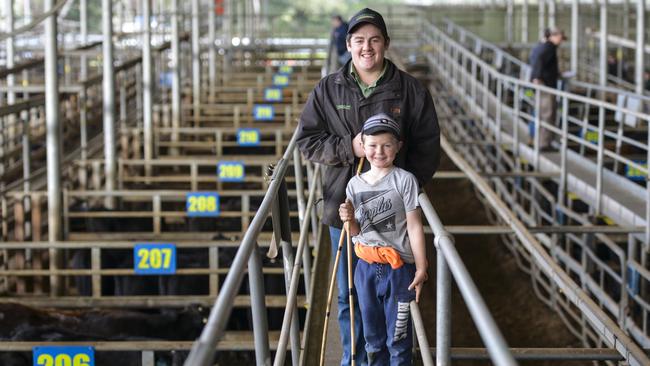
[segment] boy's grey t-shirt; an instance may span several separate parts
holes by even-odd
[[[414,259],[407,234],[406,212],[414,210],[419,206],[417,199],[418,191],[417,181],[414,175],[409,172],[398,167],[394,167],[389,173],[374,184],[369,184],[359,176],[354,176],[349,182],[346,189],[347,198],[351,201],[355,209],[355,217],[360,227],[360,233],[352,238],[353,243],[360,242],[368,246],[378,246],[391,247],[397,250],[404,262],[413,263]]]

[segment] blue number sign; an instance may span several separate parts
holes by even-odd
[[[264,97],[265,101],[272,102],[278,102],[282,101],[282,97],[283,97],[282,93],[282,89],[278,88],[266,88],[264,92]]]
[[[239,146],[260,146],[260,130],[255,128],[241,128],[237,130],[237,142]]]
[[[273,85],[276,86],[285,87],[283,86],[288,86],[289,82],[289,75],[285,74],[278,73],[273,75]]]
[[[646,174],[641,171],[641,170],[637,168],[632,166],[626,165],[625,173],[628,178],[635,181],[644,181],[646,178]],[[647,162],[644,160],[634,160],[634,162],[646,168],[647,170]]]
[[[218,179],[223,182],[240,182],[244,181],[245,175],[245,170],[243,162],[223,161],[217,164],[217,171]]]
[[[219,194],[216,192],[193,192],[191,193],[187,193],[186,198],[186,212],[188,217],[216,217],[220,215]]]
[[[293,71],[293,67],[288,65],[281,65],[279,69],[279,73],[286,74],[291,74]]]
[[[136,274],[143,275],[163,275],[174,274],[176,271],[176,248],[174,244],[151,243],[153,244],[136,244],[134,248],[134,270]]]
[[[94,355],[94,348],[89,346],[37,346],[32,348],[33,354],[33,366],[95,366]]]
[[[254,120],[261,121],[270,121],[274,119],[274,107],[271,105],[255,105],[253,108],[253,114]]]
[[[585,140],[597,145],[599,136],[598,131],[593,131],[589,130],[585,132],[585,137],[584,135]]]

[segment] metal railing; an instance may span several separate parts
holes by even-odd
[[[516,364],[480,295],[453,245],[453,241],[442,225],[426,195],[420,194],[419,199],[429,223],[433,229],[438,255],[438,346],[435,350],[439,365],[445,365],[450,363],[450,318],[451,288],[449,270],[455,277],[494,362],[499,365],[512,365]],[[241,245],[202,335],[194,346],[186,365],[208,365],[223,332],[225,322],[231,309],[234,292],[241,282],[246,259],[250,254],[260,232],[262,220],[272,211],[275,235],[284,236],[287,229],[275,224],[282,215],[280,211],[284,176],[289,159],[295,152],[295,134],[283,157],[278,163],[263,202],[245,235]],[[286,350],[291,337],[292,363],[297,365],[300,358],[300,349],[296,326],[296,302],[299,276],[307,242],[310,222],[303,219],[294,262],[285,264],[285,273],[290,277],[288,281],[287,300],[274,365],[284,365]],[[424,365],[433,365],[432,358],[422,320],[416,302],[411,302],[411,308],[415,329]],[[313,211],[315,194],[321,168],[317,165],[309,189],[309,193],[303,216]],[[262,338],[256,347],[256,359],[261,360],[269,360],[268,347],[268,339]],[[256,322],[255,327],[264,329],[264,324]],[[249,273],[251,263],[249,259]]]
[[[474,33],[460,26],[449,19],[443,20],[447,33],[479,57],[486,50],[491,54],[493,66],[507,75],[514,76],[518,75],[520,79],[526,80],[530,80],[531,65],[527,62],[519,59],[501,48],[497,45],[486,40],[480,37]],[[616,86],[606,86],[578,80],[574,77],[562,80],[568,84],[566,90],[584,89],[586,92],[585,96],[589,98],[598,98],[604,93],[608,93],[616,95],[622,95],[628,98],[633,98],[645,103],[646,107],[650,106],[650,97],[638,94],[633,91],[635,86],[608,74],[609,79],[614,82]],[[598,74],[596,69],[584,64],[580,66],[586,69],[590,75],[596,75]],[[642,104],[636,110],[640,112],[644,112]],[[530,100],[528,97],[523,100]],[[593,76],[590,80],[594,80]]]
[[[484,342],[491,359],[497,365],[517,365],[504,339],[463,262],[455,248],[453,238],[445,229],[427,196],[422,192],[418,198],[425,216],[432,229],[437,253],[436,276],[437,280],[436,289],[437,304],[436,309],[436,365],[441,366],[451,365],[451,284],[449,272],[453,275],[465,302]]]
[[[268,190],[257,212],[243,238],[232,265],[209,317],[208,321],[200,337],[195,343],[185,365],[205,365],[210,364],[215,349],[224,333],[225,326],[233,305],[233,299],[243,279],[244,269],[248,263],[250,281],[261,281],[261,274],[255,277],[254,273],[259,272],[259,257],[251,254],[257,245],[257,238],[268,215],[273,211],[274,235],[278,242],[283,243],[283,251],[286,266],[289,256],[286,250],[290,233],[287,233],[288,225],[279,223],[287,216],[282,214],[282,209],[286,210],[288,205],[284,178],[288,165],[294,154],[296,136],[295,133],[285,153],[276,166],[272,175]],[[270,355],[263,299],[259,285],[251,285],[251,298],[255,297],[261,301],[252,300],[252,308],[256,349],[256,358],[260,364],[269,363]],[[294,352],[293,362],[297,365],[299,345],[297,329],[298,324],[295,318],[290,317],[291,320],[287,326],[292,325],[292,345]],[[320,171],[317,165],[309,189],[309,199],[305,209],[305,213],[309,212],[313,205],[315,190]],[[301,247],[299,243],[296,259],[299,263],[301,259]],[[308,220],[304,220],[300,225],[304,227]],[[287,303],[291,301],[292,296],[288,295]],[[294,270],[294,274],[299,275],[299,270]],[[295,294],[293,304],[295,308]]]
[[[423,35],[424,40],[433,45],[434,51],[426,56],[433,68],[460,100],[478,120],[472,127],[485,133],[487,143],[499,148],[508,148],[519,167],[527,161],[537,170],[553,171],[547,156],[539,151],[539,132],[542,127],[560,137],[559,169],[560,173],[558,202],[565,202],[569,189],[582,194],[585,201],[595,202],[595,214],[604,213],[618,220],[617,214],[612,210],[616,203],[603,193],[603,180],[612,178],[625,188],[628,180],[605,167],[605,158],[639,169],[647,180],[649,170],[612,150],[605,147],[604,138],[625,140],[618,135],[604,132],[604,112],[629,114],[645,127],[650,120],[648,115],[589,98],[536,85],[501,73],[430,23]],[[518,239],[525,247],[531,260],[547,277],[552,285],[562,290],[567,298],[583,315],[583,322],[590,325],[602,341],[615,348],[632,364],[646,364],[650,361],[641,350],[554,261],[540,244],[480,177],[468,174],[495,211],[500,219],[511,225]],[[599,138],[596,144],[589,142],[585,138],[568,133],[570,123],[574,123],[568,116],[569,102],[588,106],[599,110]],[[535,111],[539,111],[539,98],[541,93],[549,93],[559,99],[562,107],[561,127],[539,120],[539,112],[533,116],[522,111],[520,93],[527,89],[533,90],[535,97]],[[595,189],[584,190],[585,182],[579,182],[567,165],[568,155],[574,160],[573,153],[567,150],[583,145],[597,154],[595,163],[592,156],[579,156],[582,162],[591,160],[596,174],[595,184]],[[650,187],[646,186],[645,194],[641,195],[642,212],[637,223],[646,226],[645,243],[649,235],[647,223],[650,211]],[[534,123],[535,135],[533,148],[528,147],[521,135],[526,134],[528,121]],[[635,141],[635,147],[641,150],[645,157],[648,153],[647,142]],[[450,145],[444,140],[443,146],[448,154],[452,151]],[[464,164],[451,157],[458,166]],[[582,190],[575,185],[583,184]]]

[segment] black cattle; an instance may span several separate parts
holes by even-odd
[[[198,337],[207,319],[207,312],[201,307],[193,306],[178,310],[161,312],[143,312],[123,310],[105,310],[71,311],[40,309],[9,303],[0,304],[0,340],[7,341],[57,342],[86,341],[162,340],[193,340]],[[140,366],[141,361],[140,352],[96,352],[96,365]],[[0,365],[31,365],[31,355],[24,353],[0,353]],[[185,352],[174,352],[157,355],[157,365],[181,365],[186,356]]]

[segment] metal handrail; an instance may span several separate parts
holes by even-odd
[[[452,47],[465,58],[470,60],[481,69],[485,83],[489,77],[504,85],[511,84],[510,88],[521,91],[528,89],[535,91],[538,95],[542,92],[548,94],[552,94],[559,98],[583,103],[588,105],[621,113],[625,115],[629,115],[644,121],[650,125],[650,114],[640,112],[617,106],[607,102],[590,98],[564,91],[559,90],[512,77],[501,73],[491,65],[487,63],[433,25],[429,22],[428,29],[434,36],[426,33],[423,35],[432,42],[435,42],[435,37],[442,40]],[[627,164],[630,161],[619,155],[608,151],[608,156],[618,159]],[[538,121],[546,128],[557,133],[557,128],[542,121]],[[643,173],[648,174],[648,169],[632,162],[632,166],[638,169]],[[589,142],[585,138],[580,138],[586,146]],[[650,153],[647,142],[644,149]],[[487,92],[494,98],[496,96],[490,91]],[[454,66],[456,71],[463,69]],[[511,113],[521,113],[517,111],[511,111]],[[487,102],[486,98],[483,102]]]
[[[447,27],[448,33],[453,34],[453,30],[457,32],[463,37],[469,36],[473,40],[474,44],[479,44],[483,47],[490,49],[496,54],[500,54],[503,59],[515,65],[520,68],[520,70],[530,69],[531,65],[505,51],[495,44],[483,39],[474,33],[464,28],[447,18],[446,17],[443,21]],[[640,95],[630,90],[608,86],[604,86],[574,79],[567,79],[569,84],[584,88],[587,88],[593,91],[612,93],[633,97],[650,103],[650,96]],[[524,75],[519,75],[523,77]]]
[[[644,353],[598,306],[554,261],[535,238],[508,208],[481,177],[457,154],[446,140],[442,138],[443,147],[454,163],[464,171],[502,219],[510,225],[520,241],[528,251],[541,270],[562,290],[569,300],[583,312],[591,325],[605,342],[616,348],[631,365],[650,364],[650,360]],[[645,114],[618,107],[608,103],[538,85],[502,74],[459,44],[432,24],[428,25],[425,36],[438,45],[439,52],[435,56],[442,58],[446,57],[445,64],[454,63],[450,68],[453,77],[460,79],[473,77],[469,72],[457,66],[459,54],[479,66],[484,84],[482,91],[483,107],[474,101],[475,93],[470,96],[471,104],[482,111],[485,126],[491,129],[495,135],[495,140],[499,142],[506,133],[502,131],[501,116],[497,111],[497,121],[492,121],[487,113],[488,94],[494,102],[495,95],[486,87],[491,77],[499,86],[509,82],[518,90],[525,88],[534,89],[538,96],[541,91],[562,98],[564,115],[566,114],[568,100],[574,100],[595,106],[603,110],[608,109],[630,114],[646,122],[650,122],[650,115]],[[563,180],[566,181],[566,122],[561,131],[563,138]],[[602,135],[599,141],[598,182],[602,182],[603,146]],[[497,110],[506,108],[496,96]],[[435,62],[434,68],[442,69],[445,65],[438,67],[441,60],[430,60]],[[514,148],[515,154],[519,153],[519,139],[515,138],[517,144]],[[557,127],[546,124],[545,127],[557,133]],[[518,111],[515,107],[513,120],[518,120]],[[535,152],[538,160],[539,154],[539,147],[536,143]],[[598,195],[602,194],[602,183],[598,183],[601,188],[597,189]],[[453,50],[456,58],[446,55]],[[537,118],[535,122],[538,129],[541,121]],[[647,211],[650,210],[650,203],[646,203]],[[648,175],[648,169],[643,169],[644,174]],[[650,184],[646,191],[650,196]],[[517,126],[513,132],[517,136]],[[476,83],[477,79],[472,79],[472,83]],[[648,212],[646,217],[650,217]]]
[[[226,277],[211,313],[199,339],[195,342],[189,356],[185,362],[186,366],[206,365],[211,364],[211,359],[218,343],[223,335],[225,327],[233,306],[233,301],[243,279],[244,270],[256,244],[257,238],[274,204],[278,198],[278,194],[296,147],[296,140],[297,134],[294,134],[283,156],[278,162],[273,172],[269,186],[257,212],[243,238],[232,264],[231,269]],[[310,189],[310,202],[313,207],[314,183]],[[293,302],[295,308],[296,296],[288,295],[287,302]],[[294,269],[292,275],[292,284],[294,283],[293,278],[299,275],[300,271]],[[299,251],[295,256],[296,262],[300,262],[302,256]],[[314,174],[313,182],[317,182],[318,174]],[[293,318],[289,318],[287,329],[291,324]],[[309,223],[309,220],[303,220],[303,228],[305,227],[304,223]],[[308,202],[307,210],[311,207]]]
[[[480,58],[468,50],[432,24],[429,24],[428,32],[422,35],[433,43],[442,43],[443,52],[448,48],[452,56],[444,52],[435,53],[436,59],[430,53],[427,57],[434,67],[450,73],[454,79],[453,87],[464,90],[470,78],[471,92],[463,93],[466,102],[484,118],[484,125],[491,123],[497,141],[512,143],[513,150],[517,155],[522,148],[524,153],[531,154],[527,149],[519,147],[522,140],[519,136],[526,125],[519,120],[520,116],[534,123],[535,130],[534,147],[532,153],[533,166],[539,168],[540,160],[539,132],[542,127],[561,137],[563,152],[561,158],[562,172],[560,180],[562,188],[566,183],[567,147],[569,141],[580,144],[582,154],[585,147],[596,150],[596,184],[595,195],[588,196],[595,202],[596,214],[600,214],[604,200],[603,189],[604,176],[611,176],[616,173],[604,169],[605,157],[613,159],[616,164],[620,163],[637,169],[647,177],[649,169],[621,155],[619,151],[622,140],[622,124],[619,124],[619,133],[617,137],[616,151],[605,150],[604,137],[605,109],[630,116],[650,124],[650,115],[614,105],[609,103],[535,84],[502,74]],[[521,100],[516,97],[512,108],[502,103],[500,91],[506,88],[514,90],[514,95],[520,95],[523,90],[529,89],[535,92],[535,108],[538,109],[541,92],[554,95],[562,100],[562,129],[539,118],[539,113],[535,116],[527,116],[521,110]],[[599,134],[597,144],[593,144],[586,140],[585,136],[575,136],[567,132],[568,118],[568,106],[570,100],[582,103],[599,110]],[[502,114],[511,115],[512,121],[513,135],[509,135],[502,122]],[[645,190],[646,222],[650,217],[650,185],[647,185]],[[642,189],[633,183],[625,181],[628,191],[640,197],[643,196]],[[488,114],[488,100],[496,103],[497,110],[496,121],[491,120]],[[490,78],[497,83],[496,95],[489,89]],[[646,225],[645,240],[650,243],[650,225]],[[650,154],[647,143],[634,145]],[[471,61],[472,69],[471,74],[462,67]],[[478,82],[473,78],[480,71],[483,83]],[[478,88],[482,93],[482,102],[476,95]]]
[[[446,230],[426,194],[420,193],[418,199],[427,220],[433,231],[438,258],[444,258],[456,282],[466,304],[491,357],[492,361],[497,365],[517,365],[506,343],[468,271],[455,248],[452,236]],[[443,346],[437,345],[436,352],[438,365],[449,365],[449,341]],[[447,280],[439,277],[437,286],[438,296],[451,297],[450,284],[440,282]],[[444,293],[440,293],[441,289],[445,289]],[[451,325],[448,321],[446,326]],[[450,299],[443,299],[444,302]]]

